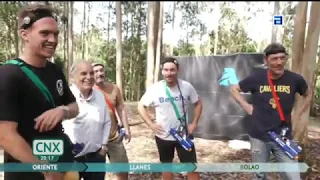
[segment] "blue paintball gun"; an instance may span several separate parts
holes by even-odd
[[[83,149],[85,145],[84,143],[76,143],[74,144],[71,140],[67,134],[63,133],[63,134],[65,138],[71,146],[72,148],[72,154],[75,156],[80,153]],[[64,129],[63,130],[64,132]]]
[[[125,137],[126,133],[126,131],[124,127],[119,125],[118,126],[118,131],[120,135],[121,138]]]
[[[85,143],[76,143],[71,145],[73,145],[72,153],[73,151],[74,156],[75,156],[80,153],[83,149],[85,145],[83,144]]]
[[[279,135],[272,131],[269,131],[268,133],[271,138],[291,159],[298,160],[299,156],[300,152],[301,154],[302,149],[297,143],[292,140],[289,139],[284,136],[286,135],[282,133]]]
[[[188,151],[192,151],[192,148],[194,144],[190,138],[185,136],[181,136],[180,132],[179,134],[178,131],[176,129],[172,128],[170,128],[169,132],[179,143],[184,149]]]
[[[300,152],[301,154],[302,149],[297,143],[292,140],[288,139],[286,136],[287,132],[289,129],[287,125],[286,124],[284,113],[283,113],[281,105],[279,101],[279,97],[278,97],[276,92],[275,91],[274,85],[271,79],[271,75],[269,70],[268,72],[268,82],[270,86],[272,95],[278,112],[282,123],[282,127],[281,132],[279,135],[272,131],[269,131],[268,133],[271,138],[291,159],[295,159],[296,161],[299,157]]]

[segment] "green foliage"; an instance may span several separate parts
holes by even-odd
[[[125,13],[123,13],[122,36],[122,66],[124,90],[125,90],[124,98],[127,100],[136,100],[140,98],[140,96],[129,89],[135,89],[139,91],[139,89],[144,89],[144,85],[146,62],[146,42],[140,37],[146,35],[146,31],[147,27],[146,22],[146,2],[129,2],[121,1],[121,5]],[[105,65],[106,75],[108,81],[115,83],[116,81],[116,41],[113,37],[108,39],[105,35],[108,30],[107,29],[101,30],[94,26],[93,25],[87,34],[90,38],[89,58],[93,61],[101,63]],[[115,4],[113,3],[109,7],[114,17],[115,14]],[[78,37],[75,43],[79,45],[80,35],[75,35]],[[101,23],[106,23],[107,19],[100,18]],[[112,23],[109,30],[115,29],[115,24]]]
[[[56,56],[55,59],[55,63],[58,68],[62,70],[64,70],[65,66],[63,58],[60,56]]]
[[[224,4],[222,4],[221,9],[221,17],[219,21],[218,32],[218,37],[217,54],[224,54],[244,52],[256,52],[255,43],[253,40],[249,38],[247,33],[244,28],[243,24],[243,20],[241,20],[239,16],[235,11],[235,10],[229,7]],[[211,40],[211,46],[212,48],[210,49],[212,53],[214,52],[215,32],[216,31],[212,31],[209,35]]]
[[[320,87],[316,87],[316,91],[314,101],[314,103],[320,105]]]
[[[285,18],[284,22],[287,24],[284,27],[284,31],[282,39],[282,43],[286,48],[287,49],[289,54],[292,54],[292,42],[294,27],[294,14],[296,13],[296,9],[297,8],[293,7],[293,2],[285,2],[284,6],[286,7],[283,10],[282,15],[283,13]]]
[[[234,2],[184,2],[180,1],[175,3],[175,23],[181,27],[175,27],[183,31],[176,47],[173,47],[173,56],[182,56],[208,55],[214,51],[215,31],[208,32],[207,22],[203,22],[200,17],[204,11],[212,13],[217,10],[215,5],[219,3],[221,17],[219,21],[217,54],[225,54],[241,52],[255,52],[265,46],[260,42],[255,42],[250,38],[245,30],[244,26],[247,20],[254,16],[258,16],[263,9],[253,5],[256,3],[247,2],[246,10],[251,14],[243,18],[233,8]],[[147,46],[146,42],[147,28],[147,1],[121,1],[122,13],[122,64],[124,97],[128,100],[138,100],[143,92],[144,88],[146,72],[146,62]],[[109,82],[116,82],[116,50],[115,29],[116,15],[115,2],[110,1],[106,3],[86,2],[86,9],[95,10],[97,5],[101,10],[94,21],[90,17],[90,22],[80,34],[74,33],[73,47],[74,61],[85,58],[95,62],[103,63],[106,68],[106,75]],[[13,1],[9,2],[3,1],[0,4],[0,37],[3,43],[0,47],[0,60],[5,60],[15,56],[19,53],[19,39],[17,35],[16,15],[19,7],[34,2],[20,1]],[[68,61],[67,43],[67,19],[63,19],[66,21],[60,21],[59,26],[60,27],[59,44],[56,53],[55,61],[59,67],[65,69]],[[39,1],[42,3],[49,3],[56,11],[61,20],[68,14],[65,2]],[[287,48],[291,46],[293,27],[293,22],[291,19],[284,31],[283,42]],[[172,8],[169,10],[165,8],[164,22],[171,27],[173,18]],[[295,12],[291,2],[285,5],[284,14],[294,14]],[[163,49],[165,53],[170,46],[163,44]],[[89,14],[86,14],[86,22],[82,24],[87,24]],[[210,42],[204,39],[209,34]],[[193,41],[199,41],[200,43],[194,45]],[[74,16],[79,13],[74,9]],[[80,19],[74,18],[74,22]],[[88,48],[85,45],[87,42]]]
[[[196,2],[182,2],[178,5],[180,5],[180,9],[182,12],[182,20],[179,26],[187,32],[185,39],[182,40],[184,41],[177,43],[179,44],[178,47],[181,47],[182,51],[181,52],[182,55],[192,55],[192,53],[194,53],[193,47],[193,45],[191,45],[189,39],[191,39],[196,35],[200,33],[195,29],[200,25],[201,21],[197,18],[197,15],[199,15],[198,7],[198,3]]]
[[[188,55],[190,56],[195,55],[195,50],[192,48],[195,47],[191,44],[182,40],[179,40],[178,45],[178,47],[173,49],[175,50],[174,51],[178,52],[177,53],[176,55],[185,56],[183,55]]]
[[[0,28],[1,26],[0,35],[0,40],[1,38],[3,44],[0,47],[0,59],[8,59],[13,56],[17,56],[18,46],[18,38],[19,40],[17,33],[16,33],[18,29],[17,25],[16,16],[18,9],[20,5],[18,2],[14,1],[2,1],[0,4]]]

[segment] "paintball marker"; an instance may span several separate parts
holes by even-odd
[[[63,133],[63,135],[64,137],[71,146],[72,148],[72,154],[75,156],[80,153],[83,149],[85,145],[84,143],[76,143],[74,144],[71,140],[67,134]],[[63,130],[64,132],[64,129]]]
[[[191,139],[187,137],[183,138],[184,137],[180,135],[176,129],[172,128],[170,128],[169,132],[179,143],[185,150],[190,151],[191,151],[194,144],[193,143]]]
[[[85,143],[75,143],[77,144],[73,144],[72,143],[73,147],[72,151],[74,155],[75,156],[80,153],[83,149],[85,145],[83,144]]]
[[[121,139],[122,138],[126,135],[126,131],[124,127],[122,126],[118,125],[118,131],[120,135]]]
[[[289,139],[281,135],[279,135],[272,131],[269,131],[268,133],[271,138],[291,159],[297,160],[299,157],[300,152],[301,154],[302,149],[297,143],[292,140]]]

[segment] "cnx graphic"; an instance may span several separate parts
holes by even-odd
[[[37,139],[39,140],[34,140],[32,146],[33,153],[39,160],[46,161],[50,161],[54,162],[58,160],[59,158],[59,156],[63,155],[64,151],[64,141],[60,139]]]
[[[236,75],[234,68],[224,68],[224,71],[221,78],[218,81],[219,85],[224,86],[228,86],[238,84],[239,81]]]

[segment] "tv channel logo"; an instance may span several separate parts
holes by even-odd
[[[49,161],[54,162],[58,160],[60,155],[61,156],[62,156],[64,152],[64,144],[63,140],[59,139],[36,139],[38,140],[34,140],[32,146],[33,153],[39,160],[44,161]]]
[[[283,25],[283,16],[281,15],[275,15],[273,18],[273,24],[276,25]]]

